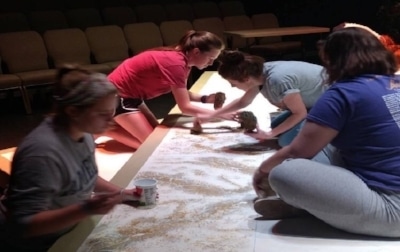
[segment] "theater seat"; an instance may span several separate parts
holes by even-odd
[[[104,73],[107,74],[111,71],[111,67],[106,64],[97,64],[91,62],[91,54],[89,45],[84,32],[77,28],[72,28],[68,29],[50,30],[44,33],[43,36],[47,50],[52,61],[55,67],[60,67],[66,64],[77,64],[91,71]]]
[[[44,42],[39,33],[35,31],[24,31],[20,32],[16,32],[0,34],[0,53],[3,63],[8,71],[7,73],[16,75],[21,81],[21,89],[26,111],[28,114],[32,112],[30,103],[29,94],[27,89],[31,87],[52,84],[55,82],[56,70],[50,68],[47,60],[48,56]],[[3,76],[3,78],[10,78],[16,80],[13,76]]]
[[[119,26],[113,25],[104,26],[90,27],[85,30],[85,34],[91,51],[95,59],[96,63],[106,64],[112,69],[116,68],[123,60],[129,57],[129,50],[128,45],[125,38],[122,30]]]

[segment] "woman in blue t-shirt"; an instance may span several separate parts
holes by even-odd
[[[280,196],[259,199],[255,201],[254,207],[257,212],[268,218],[282,218],[307,213],[312,215],[337,228],[353,233],[387,237],[400,237],[400,77],[395,75],[397,68],[396,60],[392,52],[388,51],[374,35],[364,29],[358,28],[348,28],[334,31],[321,46],[320,53],[327,75],[327,83],[331,83],[330,87],[321,97],[310,111],[303,127],[291,144],[281,149],[262,163],[253,178],[253,185],[258,195],[270,195],[275,193]],[[331,161],[330,165],[319,163],[310,159],[330,143],[337,149],[329,157]],[[269,187],[264,187],[269,182]]]

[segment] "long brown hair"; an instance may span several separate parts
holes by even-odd
[[[349,79],[365,74],[390,75],[394,74],[397,70],[397,66],[395,58],[392,52],[388,51],[379,40],[379,39],[369,32],[361,28],[349,27],[349,28],[337,30],[329,35],[326,41],[320,44],[320,54],[322,62],[328,75],[328,83],[332,84],[333,83],[340,80]]]
[[[207,52],[213,50],[213,49],[222,50],[225,48],[224,42],[218,36],[213,33],[206,31],[202,31],[188,30],[185,35],[181,37],[177,44],[170,46],[153,48],[148,50],[169,51],[181,51],[186,54],[186,53],[195,48],[197,48],[202,52]]]

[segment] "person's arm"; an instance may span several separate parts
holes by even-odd
[[[212,105],[215,101],[215,98],[217,93],[213,93],[205,95],[206,94],[202,94],[194,93],[190,91],[188,91],[190,100],[191,101],[205,103],[212,103]]]
[[[308,121],[306,121],[304,126],[296,137],[290,145],[286,146],[279,150],[273,155],[269,158],[262,162],[258,169],[256,171],[253,177],[253,185],[257,193],[260,189],[259,184],[269,173],[273,168],[281,163],[285,160],[289,158],[304,158],[311,159],[327,145],[338,135],[338,131],[328,127],[324,126]]]
[[[204,102],[201,100],[204,95],[196,93],[189,91],[188,92],[190,101],[199,102]],[[205,103],[212,103],[210,95],[206,95],[206,98]]]
[[[138,200],[138,196],[137,193],[136,188],[126,189],[127,188],[122,188],[98,176],[95,187],[94,191],[100,193],[104,192],[108,192],[113,193],[120,196],[120,202],[118,203],[123,203],[126,201],[134,201]]]
[[[259,87],[257,86],[248,90],[239,98],[226,105],[219,109],[215,110],[212,116],[216,117],[217,116],[228,113],[234,112],[251,104],[259,92]]]
[[[291,129],[296,125],[306,118],[307,114],[307,110],[303,101],[301,97],[300,93],[294,93],[286,95],[283,99],[283,102],[287,110],[291,111],[291,115],[284,121],[276,127],[270,131],[271,137],[273,137],[277,136],[286,131]]]
[[[123,189],[99,177],[98,177],[94,191],[100,193],[80,203],[71,205],[60,209],[44,211],[36,214],[29,218],[26,235],[29,236],[36,236],[59,231],[72,226],[78,223],[82,220],[91,215],[98,214],[107,214],[116,204],[120,204],[124,199],[133,200],[137,200],[136,196],[134,195],[135,189]],[[102,193],[111,193],[109,194],[100,194]]]
[[[120,202],[119,194],[111,194],[92,197],[90,195],[67,195],[64,197],[71,197],[71,204],[57,209],[52,209],[54,197],[58,197],[58,194],[62,192],[63,176],[63,172],[60,172],[60,164],[53,161],[53,159],[40,156],[28,157],[21,156],[17,154],[13,161],[13,179],[7,195],[8,200],[7,209],[10,215],[10,219],[15,223],[15,228],[9,232],[16,232],[16,235],[28,236],[35,236],[53,233],[62,231],[75,225],[89,215],[98,214],[105,214]],[[82,196],[82,200],[79,199],[80,196]]]
[[[238,110],[247,106],[253,101],[259,92],[259,88],[257,87],[253,87],[245,92],[241,97],[234,100],[221,108],[214,111],[210,114],[205,115],[201,114],[197,115],[197,118],[201,121],[206,121],[212,118],[220,117],[220,116],[234,112],[238,111]]]
[[[262,141],[275,137],[291,129],[307,117],[307,110],[299,92],[286,95],[283,99],[283,104],[285,108],[291,112],[291,115],[288,117],[281,123],[277,126],[269,131],[264,131],[258,128],[256,132],[246,132],[245,134]]]
[[[172,87],[172,93],[177,104],[182,113],[188,115],[205,114],[209,115],[214,111],[207,109],[203,108],[192,103],[190,98],[189,91],[185,88],[180,88]]]
[[[80,203],[70,205],[59,209],[43,211],[29,217],[24,221],[27,224],[24,236],[28,237],[48,234],[60,231],[73,226],[77,224],[88,216],[96,214],[107,214],[114,206],[120,202],[118,195],[111,194],[107,195],[96,196]]]
[[[122,188],[111,183],[112,182],[107,181],[99,176],[97,178],[94,190],[94,192],[111,192],[118,193],[120,192]]]
[[[108,213],[115,205],[121,202],[121,198],[119,188],[100,178],[100,184],[97,188],[103,191],[108,190],[113,193],[90,197],[78,203],[72,204],[59,209],[42,211],[28,217],[22,218],[21,223],[26,223],[26,230],[23,234],[28,237],[33,236],[43,235],[60,231],[73,226],[77,224],[84,219],[91,215]]]

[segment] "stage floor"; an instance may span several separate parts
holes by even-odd
[[[141,252],[188,251],[214,251],[245,252],[249,251],[288,252],[322,251],[327,252],[383,252],[398,251],[400,242],[382,239],[349,234],[335,229],[314,218],[298,218],[283,220],[263,220],[253,211],[252,202],[255,196],[251,184],[251,178],[254,171],[262,161],[274,153],[274,149],[267,145],[261,145],[255,140],[239,131],[231,130],[239,125],[235,122],[223,121],[203,124],[204,133],[199,135],[189,134],[193,118],[180,116],[176,106],[162,125],[158,127],[140,148],[134,153],[113,154],[114,156],[104,156],[104,160],[100,161],[101,166],[107,162],[114,168],[122,167],[110,180],[122,186],[131,187],[134,180],[138,178],[154,178],[158,180],[159,200],[157,206],[151,209],[135,209],[128,206],[118,206],[110,213],[101,218],[92,218],[91,222],[82,223],[72,232],[59,240],[50,251],[137,251]],[[243,92],[233,88],[216,73],[206,72],[191,89],[206,95],[220,90],[226,93],[228,102],[240,96]],[[251,105],[243,110],[251,110],[257,117],[261,127],[267,130],[269,123],[269,113],[277,109],[259,95]],[[212,108],[212,104],[200,104],[206,107]],[[169,127],[171,121],[174,121],[173,127]],[[111,177],[112,172],[104,173]]]

